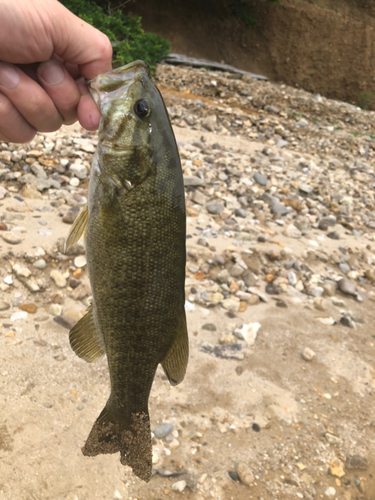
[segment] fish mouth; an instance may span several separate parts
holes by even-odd
[[[130,85],[132,83],[139,78],[146,75],[150,78],[150,72],[149,67],[143,60],[136,60],[126,65],[110,71],[104,74],[99,74],[95,79],[86,80],[90,93],[98,107],[101,108],[101,98],[111,93],[112,97],[115,95],[117,90],[121,89],[122,95]]]
[[[104,74],[100,74],[96,77],[92,79],[87,79],[85,80],[87,85],[90,86],[92,82],[96,81],[98,77],[102,77],[105,76],[110,77],[110,75],[120,75],[125,73],[134,68],[144,68],[147,72],[150,77],[150,72],[149,65],[143,61],[141,60],[136,60],[124,66],[122,66],[118,68],[113,69],[110,71]]]

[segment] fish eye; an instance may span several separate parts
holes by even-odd
[[[150,109],[149,105],[146,100],[141,99],[136,102],[134,106],[134,111],[136,115],[140,118],[143,118],[149,115]]]

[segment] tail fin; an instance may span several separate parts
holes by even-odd
[[[152,451],[150,427],[149,415],[145,413],[133,413],[130,417],[130,423],[125,423],[109,409],[107,405],[102,412],[93,427],[82,450],[84,456],[95,456],[99,454],[111,454],[120,451],[121,456],[120,459],[122,464],[130,466],[133,470],[134,474],[143,480],[148,482],[151,476],[152,466]]]

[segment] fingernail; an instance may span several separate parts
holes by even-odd
[[[16,87],[19,82],[20,78],[18,71],[11,66],[4,64],[0,64],[0,86],[1,86],[7,89],[12,89]]]
[[[41,64],[38,69],[38,73],[45,82],[50,85],[57,85],[61,83],[65,78],[65,74],[64,69],[55,61],[51,60]]]

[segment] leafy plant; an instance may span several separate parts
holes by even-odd
[[[373,102],[375,97],[373,93],[371,92],[362,92],[359,94],[358,101],[358,105],[361,109],[366,110],[368,110]]]
[[[244,23],[248,27],[253,27],[257,25],[257,20],[253,9],[246,3],[242,0],[232,0],[232,13]]]
[[[253,6],[249,5],[245,0],[232,0],[231,5],[231,9],[233,14],[240,20],[244,23],[246,27],[250,28],[256,26],[258,22],[256,12]],[[265,0],[269,3],[274,4],[280,4],[281,0]]]
[[[141,17],[125,16],[119,9],[115,10],[111,10],[107,14],[103,9],[103,7],[89,0],[60,0],[69,10],[82,19],[95,27],[107,35],[112,44],[113,50],[113,62],[114,66],[121,66],[137,59],[145,60],[149,65],[152,72],[155,68],[157,63],[166,55],[170,52],[170,43],[158,35],[150,33],[145,33],[141,25]]]

